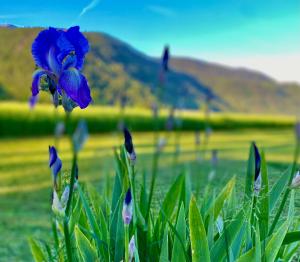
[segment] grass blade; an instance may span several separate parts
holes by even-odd
[[[192,261],[195,262],[201,261],[205,262],[209,262],[210,260],[210,256],[207,238],[204,226],[201,215],[197,206],[195,197],[193,196],[191,199],[189,209],[189,217],[190,235],[192,254]]]

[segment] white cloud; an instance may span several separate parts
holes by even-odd
[[[101,0],[92,0],[88,5],[84,7],[79,15],[79,17],[81,17],[89,11],[93,9],[97,6],[100,1]]]
[[[147,9],[154,13],[164,16],[169,17],[175,16],[175,12],[172,9],[161,6],[155,5],[149,5],[151,6],[147,6]]]

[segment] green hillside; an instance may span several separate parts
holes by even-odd
[[[211,107],[215,110],[241,112],[294,114],[297,110],[297,106],[300,93],[300,87],[296,85],[280,84],[269,78],[259,73],[238,69],[234,69],[190,59],[171,57],[171,69],[163,92],[158,99],[162,102],[169,105],[182,104],[187,108],[196,108],[202,103],[206,95],[211,93],[215,98]],[[92,90],[92,95],[95,103],[102,104],[114,104],[119,102],[121,97],[126,96],[129,105],[140,106],[149,106],[155,98],[160,66],[159,60],[148,56],[140,52],[123,42],[102,33],[86,33],[91,45],[91,49],[86,61],[84,70]],[[30,95],[31,75],[34,69],[34,65],[31,55],[31,43],[41,29],[37,28],[0,28],[0,99],[4,99],[26,101]],[[49,97],[43,95],[40,100],[48,101]]]

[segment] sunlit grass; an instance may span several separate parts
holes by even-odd
[[[0,257],[6,257],[14,261],[20,259],[30,259],[30,254],[27,248],[27,236],[32,235],[45,239],[49,238],[49,219],[51,178],[48,166],[48,145],[52,145],[54,141],[52,137],[43,137],[39,138],[28,138],[0,139],[0,204],[1,208],[0,225]],[[213,184],[217,189],[223,186],[233,175],[237,175],[237,189],[241,191],[245,173],[245,162],[247,158],[250,142],[255,140],[261,149],[265,151],[269,167],[272,171],[271,183],[280,171],[285,170],[287,166],[292,160],[292,156],[294,145],[294,134],[292,129],[280,130],[269,130],[250,129],[252,130],[219,131],[213,132],[207,148],[206,161],[199,162],[195,161],[196,157],[195,150],[195,136],[193,132],[183,132],[180,139],[181,145],[181,151],[179,160],[180,166],[190,169],[194,184],[205,185],[210,167],[209,157],[211,149],[218,149],[220,159],[217,172],[218,180]],[[113,148],[123,142],[122,136],[115,133],[97,135],[91,135],[79,156],[80,181],[92,182],[100,188],[102,179],[106,174],[114,176]],[[161,133],[161,137],[168,137],[168,143],[159,164],[160,168],[156,193],[157,198],[163,194],[170,183],[177,176],[172,167],[173,163],[174,144],[175,138],[174,134]],[[153,133],[147,132],[143,133],[132,133],[138,157],[136,169],[139,177],[145,170],[149,172],[151,165],[153,146]],[[66,137],[59,142],[59,152],[62,159],[64,172],[70,171],[71,165],[70,143]]]

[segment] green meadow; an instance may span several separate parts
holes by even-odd
[[[0,137],[34,137],[39,136],[52,135],[57,121],[64,120],[65,114],[62,108],[56,110],[52,105],[46,104],[38,104],[34,110],[30,109],[27,103],[13,102],[0,102]],[[120,119],[124,119],[126,124],[131,130],[144,132],[153,130],[154,122],[151,110],[149,109],[137,107],[130,107],[122,111],[116,106],[97,106],[93,105],[84,110],[76,109],[72,112],[71,124],[71,128],[75,127],[78,120],[84,118],[89,126],[89,132],[94,134],[111,132],[115,130]],[[296,119],[294,116],[278,115],[270,115],[216,112],[210,114],[210,126],[215,130],[226,130],[254,128],[266,129],[275,128],[291,128],[295,123]],[[203,111],[182,111],[177,112],[175,116],[181,119],[182,123],[181,129],[187,131],[193,131],[205,128],[205,115]],[[166,108],[159,111],[158,124],[159,129],[164,130],[166,121],[168,117],[170,109]]]
[[[69,140],[65,137],[59,143],[55,142],[52,136],[48,136],[21,138],[11,138],[7,136],[0,139],[0,261],[32,261],[28,240],[29,236],[42,241],[52,241],[50,217],[51,211],[51,175],[48,166],[48,146],[56,143],[63,165],[62,172],[69,172],[71,168],[71,152]],[[186,131],[182,133],[179,140],[181,147],[177,166],[174,166],[175,139],[177,142],[179,137],[172,133],[161,132],[160,136],[167,139],[167,144],[159,160],[158,178],[154,194],[155,205],[160,205],[162,197],[177,175],[183,170],[190,173],[193,190],[202,195],[211,169],[210,159],[211,149],[217,149],[219,158],[216,177],[213,182],[214,190],[218,191],[235,175],[237,179],[237,193],[242,194],[246,171],[246,163],[249,151],[250,142],[255,141],[261,150],[265,152],[268,167],[270,186],[285,171],[292,162],[295,143],[294,130],[290,127],[294,120],[268,117],[273,121],[282,124],[282,128],[266,128],[235,128],[231,130],[214,130],[205,151],[202,145],[200,155],[202,159],[198,160],[195,143],[195,133]],[[105,178],[114,176],[115,163],[113,157],[113,149],[123,143],[123,136],[116,132],[99,134],[91,134],[79,156],[79,181],[93,184],[100,193]],[[148,181],[150,179],[150,172],[153,154],[153,133],[147,132],[134,132],[133,137],[137,155],[137,162],[136,166],[138,186],[144,172]],[[40,111],[43,116],[49,114],[49,119],[45,120],[46,125],[52,118],[53,110],[49,113],[47,107],[39,106],[35,115],[39,120],[32,119],[33,123],[41,120]],[[103,116],[97,112],[105,109],[94,108],[84,114],[103,124]],[[13,109],[4,107],[14,115],[18,110],[27,115],[22,105]],[[89,128],[95,133],[97,128],[106,128],[91,126],[92,120],[87,120]],[[34,129],[37,128],[42,133],[43,128],[32,125],[31,136],[34,136]],[[5,116],[17,123],[21,119]],[[137,111],[133,114],[150,114],[149,112]],[[19,125],[18,130],[12,131],[22,133],[23,127]],[[75,112],[75,118],[80,116],[80,112]],[[300,206],[296,195],[296,207]],[[0,109],[1,120],[5,117]],[[187,119],[197,116],[185,115]],[[119,114],[116,109],[113,114]],[[12,129],[6,123],[5,127]],[[253,122],[258,119],[253,117]],[[109,117],[107,113],[104,117]]]

